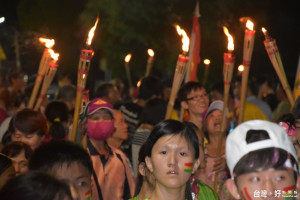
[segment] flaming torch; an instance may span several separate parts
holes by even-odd
[[[268,34],[266,29],[264,28],[262,28],[262,32],[263,32],[265,36],[264,45],[269,57],[276,72],[285,91],[287,95],[287,96],[292,109],[293,107],[295,102],[292,94],[291,89],[288,83],[285,72],[282,62],[275,39],[271,38]]]
[[[49,66],[45,74],[44,80],[42,86],[40,93],[40,94],[35,105],[34,110],[37,111],[40,107],[46,95],[48,89],[56,73],[58,67],[57,62],[59,55],[60,54],[56,53],[51,49],[50,48],[49,52],[51,56],[52,60],[50,63],[48,63]]]
[[[78,66],[77,83],[77,90],[75,107],[74,114],[72,130],[71,135],[71,141],[75,141],[76,140],[77,126],[78,126],[79,114],[81,107],[81,103],[83,92],[85,88],[87,78],[90,67],[91,60],[94,54],[94,51],[90,49],[91,44],[95,29],[96,29],[99,20],[98,17],[93,27],[90,29],[86,43],[86,48],[81,50],[81,53]]]
[[[148,53],[149,57],[148,57],[146,70],[145,77],[149,76],[150,73],[152,68],[154,56],[154,51],[152,49],[148,49]]]
[[[39,40],[40,42],[45,44],[46,47],[44,51],[40,62],[37,76],[35,82],[34,87],[29,100],[27,107],[29,108],[33,108],[38,92],[44,76],[49,67],[49,63],[51,60],[50,54],[49,50],[52,48],[55,43],[54,39],[39,38]]]
[[[224,54],[223,76],[224,82],[224,100],[222,118],[220,132],[217,149],[217,157],[221,156],[221,152],[222,142],[225,134],[225,130],[227,122],[226,110],[228,106],[228,103],[229,93],[232,77],[234,66],[235,57],[232,53],[234,49],[233,37],[230,35],[228,29],[224,26],[223,25],[223,30],[226,35],[228,38],[228,52]],[[214,190],[217,191],[218,181],[218,173],[215,174],[214,185]]]
[[[244,107],[246,95],[248,80],[249,73],[251,60],[253,49],[254,47],[255,31],[253,30],[254,24],[248,19],[246,23],[247,30],[246,28],[245,33],[244,41],[243,56],[243,62],[244,70],[242,74],[242,84],[241,89],[240,104],[239,106],[240,110],[238,122],[240,124],[243,120],[244,111]],[[243,21],[244,17],[243,19],[242,17],[240,21]]]
[[[133,86],[130,72],[129,63],[131,59],[132,55],[133,54],[127,54],[125,57],[124,62],[125,60],[125,68],[128,81],[129,85],[130,88],[134,87]]]
[[[185,75],[187,68],[186,66],[189,59],[189,58],[187,55],[187,53],[189,49],[189,39],[186,33],[183,29],[182,30],[178,24],[176,27],[176,28],[179,35],[182,36],[182,47],[183,53],[181,54],[179,54],[175,71],[173,81],[171,92],[165,117],[165,119],[170,119],[171,115],[174,105],[175,100],[179,89],[181,85]]]
[[[208,59],[204,59],[203,63],[205,64],[205,69],[203,83],[205,86],[207,79],[209,70],[211,61]]]

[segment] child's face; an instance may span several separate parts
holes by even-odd
[[[44,138],[44,136],[42,136],[42,137],[37,134],[37,132],[36,132],[29,134],[25,134],[18,130],[17,130],[12,134],[11,138],[13,142],[16,141],[20,141],[26,144],[27,144],[34,150],[38,147],[39,147],[42,142]]]
[[[186,187],[184,186],[189,179],[193,170],[198,168],[198,160],[195,164],[195,153],[192,147],[182,136],[177,134],[178,135],[169,135],[161,137],[155,144],[152,149],[152,157],[146,157],[146,163],[148,168],[153,174],[156,179],[156,186],[160,187],[161,186],[175,189],[176,188]]]
[[[19,175],[24,173],[28,171],[28,161],[25,156],[25,152],[23,149],[17,156],[13,157],[11,157],[11,159],[13,162],[14,167],[15,169],[16,175]]]
[[[69,186],[73,199],[80,200],[85,200],[88,198],[86,197],[91,191],[91,175],[86,167],[84,167],[81,163],[77,162],[73,162],[69,164],[68,163],[58,164],[55,165],[50,172],[51,175],[64,182]]]
[[[275,170],[274,168],[259,172],[254,172],[241,175],[237,177],[237,188],[240,195],[242,199],[248,200],[268,199],[285,199],[283,195],[284,192],[292,191],[292,195],[294,195],[294,190],[297,191],[295,187],[296,187],[296,182],[294,178],[294,173],[292,169],[284,170]],[[266,195],[266,197],[263,196]]]

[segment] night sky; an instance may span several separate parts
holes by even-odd
[[[256,21],[256,37],[250,72],[253,75],[261,73],[270,73],[275,75],[275,73],[263,45],[264,36],[261,32],[261,27],[263,26],[267,28],[271,36],[276,39],[286,73],[291,83],[294,81],[295,75],[299,57],[300,38],[300,31],[299,14],[297,0],[289,0],[285,1],[273,0],[252,0],[247,3],[248,8],[243,10],[244,13],[234,13],[233,16],[235,19],[229,19],[223,20],[229,23],[235,20],[235,24],[239,23],[237,18],[244,15],[249,16]],[[16,7],[21,0],[11,0],[1,2],[0,11],[0,16],[6,16],[6,22],[0,25],[0,43],[7,54],[8,59],[1,65],[5,67],[14,65],[15,61],[14,48],[13,41],[6,38],[11,38],[11,34],[15,30],[21,30],[18,14]],[[205,11],[205,7],[201,7],[210,3],[206,0],[200,1],[200,10],[201,16],[200,20],[201,28],[201,55],[202,59],[218,56],[218,60],[211,65],[211,70],[210,79],[217,70],[221,77],[220,69],[222,64],[222,54],[225,50],[227,41],[220,27],[218,34],[222,36],[220,37],[224,43],[216,45],[211,43],[217,41],[205,30],[211,16]],[[243,31],[237,25],[235,26],[229,27],[229,30],[237,41],[235,42],[236,50],[235,54],[237,58],[237,64],[242,62],[242,51]],[[36,54],[38,50],[28,50],[32,47],[28,43],[28,47],[21,47],[32,53],[34,55],[28,60],[37,64],[40,58]],[[27,67],[28,73],[35,73],[36,69],[28,68]],[[216,0],[212,1],[212,3],[219,2]],[[221,21],[215,21],[216,25]],[[222,46],[217,49],[216,46]],[[267,16],[267,20],[263,19]],[[199,67],[203,67],[203,63]]]

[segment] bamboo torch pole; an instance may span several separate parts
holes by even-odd
[[[148,54],[149,56],[147,62],[145,77],[149,76],[153,65],[154,53],[155,52],[151,49],[148,49]]]
[[[86,44],[86,48],[82,49],[81,52],[78,66],[77,81],[77,89],[75,106],[73,122],[70,141],[75,141],[76,139],[78,123],[79,119],[79,115],[81,107],[81,103],[83,92],[85,88],[87,78],[90,67],[91,60],[94,54],[93,50],[89,50],[91,43],[92,39],[94,35],[94,32],[97,26],[98,22],[98,17],[94,25],[89,32],[88,37]]]
[[[189,49],[189,39],[187,36],[186,32],[177,25],[176,27],[177,29],[178,34],[182,36],[182,43],[183,43],[182,47],[183,53],[178,56],[177,64],[175,70],[172,87],[170,96],[165,117],[165,119],[170,119],[174,105],[177,94],[180,87],[184,78],[187,69],[187,65],[189,58],[190,57],[186,56]]]
[[[127,54],[124,60],[125,62],[125,66],[126,74],[129,85],[129,87],[130,89],[134,87],[133,86],[131,76],[129,65],[130,59],[131,61],[132,54]]]
[[[235,57],[234,57],[233,53],[232,53],[234,49],[234,45],[232,36],[229,34],[228,30],[224,25],[223,27],[224,33],[227,35],[228,39],[228,53],[224,53],[223,77],[224,81],[224,101],[223,108],[221,125],[220,132],[217,149],[217,157],[221,156],[221,151],[223,140],[225,134],[227,122],[226,108],[227,110],[228,104],[229,94],[232,77],[234,66]],[[215,173],[214,184],[214,190],[217,191],[218,189],[218,177],[219,173]]]
[[[59,54],[54,52],[51,48],[49,51],[53,60],[48,64],[49,66],[47,71],[45,74],[44,80],[42,86],[40,93],[40,94],[35,105],[34,110],[37,111],[40,107],[47,93],[47,91],[56,73],[58,66],[56,63],[58,59]]]
[[[246,25],[247,29],[245,31],[244,43],[243,54],[243,62],[244,70],[242,74],[242,79],[241,92],[239,109],[240,111],[238,120],[238,124],[240,124],[243,120],[244,111],[244,107],[246,96],[248,81],[248,79],[250,68],[251,59],[254,46],[255,32],[253,29],[254,24],[249,20],[248,19]]]
[[[295,101],[292,94],[291,89],[288,83],[284,68],[282,63],[280,54],[277,47],[276,40],[272,38],[268,35],[267,30],[264,28],[262,28],[262,30],[264,34],[266,39],[264,41],[265,48],[271,61],[274,68],[279,78],[283,88],[284,89],[286,93],[290,104],[292,109],[295,103]]]
[[[40,62],[38,71],[34,86],[33,90],[30,97],[27,107],[28,108],[33,108],[38,92],[43,79],[45,74],[49,67],[49,63],[51,60],[50,54],[49,51],[51,49],[55,42],[54,39],[39,38],[40,42],[45,43],[46,49],[45,49]]]

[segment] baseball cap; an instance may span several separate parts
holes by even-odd
[[[254,151],[273,147],[282,149],[289,153],[297,160],[296,152],[293,145],[285,131],[282,127],[275,123],[263,120],[251,120],[243,123],[239,125],[227,136],[226,143],[226,159],[228,167],[232,176],[233,170],[241,158],[249,153]],[[269,136],[269,139],[262,140],[254,142],[247,143],[246,138],[249,130],[263,130],[267,132]]]
[[[90,115],[101,109],[107,109],[112,115],[114,114],[112,105],[110,104],[106,101],[101,98],[96,98],[92,100],[91,100],[88,107],[88,115]]]
[[[204,121],[206,119],[209,114],[215,110],[218,110],[223,111],[223,108],[224,102],[220,100],[216,100],[212,102],[209,107],[204,117]],[[228,110],[226,107],[226,117],[228,114]]]

